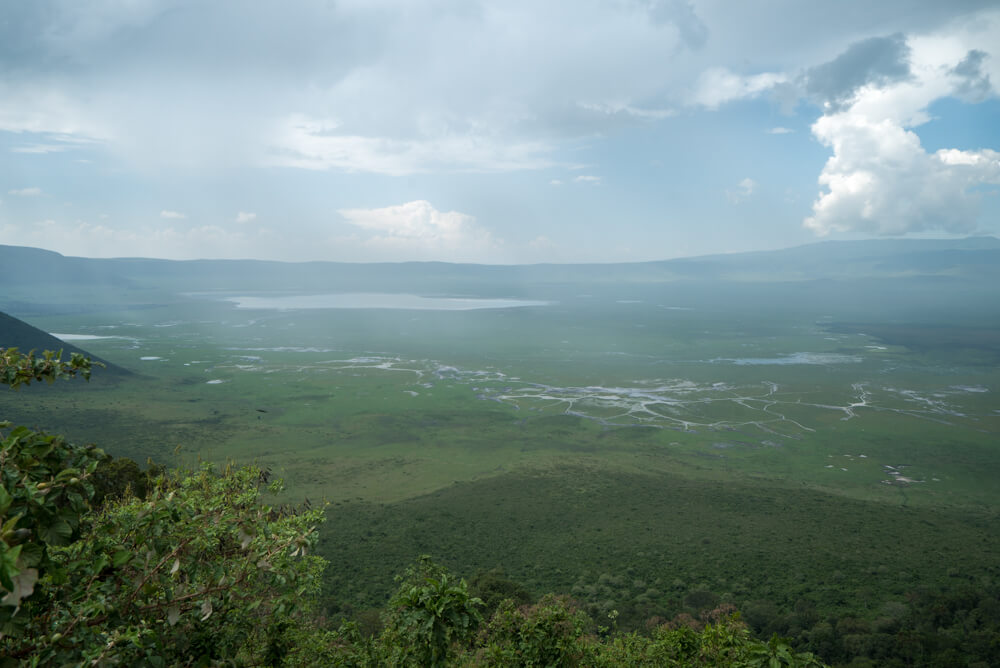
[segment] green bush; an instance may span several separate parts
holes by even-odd
[[[578,609],[565,597],[558,597],[550,594],[542,598],[537,604],[518,608],[510,599],[502,602],[479,640],[480,649],[477,656],[484,666],[573,666],[582,665],[589,654],[593,640],[589,634],[593,624],[587,615]]]
[[[394,665],[444,666],[454,653],[453,645],[461,646],[470,639],[481,621],[481,616],[477,608],[483,604],[479,599],[471,596],[466,582],[455,578],[425,555],[400,578],[400,587],[390,603],[381,640],[388,661]]]

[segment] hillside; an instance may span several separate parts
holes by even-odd
[[[69,357],[73,353],[79,353],[106,365],[106,369],[102,369],[101,376],[116,375],[132,375],[130,371],[87,352],[23,321],[0,311],[0,347],[5,348],[15,347],[26,353],[33,350],[39,353],[46,350],[57,351],[62,350],[64,359]]]

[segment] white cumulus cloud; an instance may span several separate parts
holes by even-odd
[[[25,197],[30,197],[42,195],[42,189],[38,187],[27,187],[25,188],[9,190],[7,194],[10,195]]]
[[[813,214],[804,221],[805,226],[821,235],[853,231],[881,235],[902,235],[907,233],[937,230],[952,233],[968,233],[976,231],[979,193],[969,190],[974,186],[986,183],[1000,183],[1000,153],[991,150],[967,151],[947,149],[928,154],[921,145],[919,136],[890,119],[875,121],[861,114],[843,113],[821,118],[812,128],[817,138],[834,149],[819,178],[819,183],[826,188],[813,205]]]
[[[241,224],[248,223],[256,219],[257,216],[256,213],[250,212],[246,212],[240,211],[235,218],[236,222]]]
[[[364,244],[393,256],[398,254],[425,259],[457,261],[481,261],[489,256],[489,252],[501,245],[490,232],[477,224],[474,217],[457,211],[442,212],[435,209],[431,203],[424,200],[418,200],[395,206],[366,209],[341,209],[337,211],[345,221],[371,235],[364,240]]]
[[[859,88],[842,106],[832,107],[812,125],[812,134],[833,152],[817,180],[823,189],[813,204],[812,214],[804,220],[804,226],[822,236],[834,232],[856,232],[884,236],[923,232],[970,233],[978,230],[983,184],[1000,184],[1000,153],[989,149],[973,150],[943,149],[928,153],[915,129],[930,119],[928,106],[937,99],[963,93],[969,78],[956,77],[954,71],[975,62],[977,81],[989,81],[986,58],[968,47],[1000,43],[1000,23],[994,20],[978,31],[960,36],[946,34],[912,38],[907,42],[910,76],[900,81],[869,83]]]
[[[160,217],[166,219],[183,219],[187,218],[186,214],[180,212],[169,210],[162,210],[160,213]]]

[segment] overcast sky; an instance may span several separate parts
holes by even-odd
[[[686,0],[260,0],[0,0],[0,243],[43,247],[71,255],[362,261],[431,260],[498,263],[643,260],[791,246],[822,239],[1000,234],[1000,7],[995,0],[764,1]]]

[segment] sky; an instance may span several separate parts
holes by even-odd
[[[31,246],[87,257],[252,258],[293,261],[616,262],[783,248],[824,239],[1000,235],[1000,4],[994,0],[765,1],[693,0],[311,0],[248,3],[242,0],[0,0],[0,244]]]

